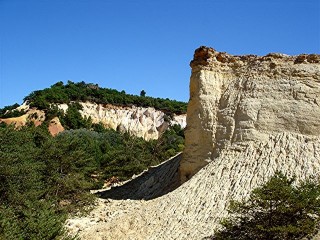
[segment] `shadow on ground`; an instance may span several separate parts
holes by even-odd
[[[152,167],[142,173],[133,179],[127,182],[120,186],[115,186],[110,189],[96,193],[99,197],[103,198],[107,198],[121,200],[119,199],[148,200],[153,199],[161,196],[175,189],[180,186],[178,171],[181,159],[181,152],[179,154],[157,166]]]

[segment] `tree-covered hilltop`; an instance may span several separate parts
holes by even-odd
[[[28,100],[31,106],[41,109],[48,109],[52,103],[59,103],[82,102],[86,101],[104,104],[109,104],[123,106],[130,106],[134,105],[144,107],[154,107],[154,108],[165,112],[169,114],[181,114],[186,113],[187,103],[179,101],[145,96],[145,91],[143,90],[143,94],[139,94],[141,96],[126,94],[124,90],[120,92],[114,89],[102,88],[96,84],[81,82],[76,83],[68,80],[67,85],[60,81],[48,88],[41,90],[35,91],[24,98],[24,101]]]

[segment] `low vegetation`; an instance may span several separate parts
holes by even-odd
[[[320,204],[320,184],[318,179],[307,180],[297,185],[294,178],[289,178],[278,172],[266,183],[261,187],[255,188],[247,201],[232,201],[229,209],[230,213],[230,217],[225,219],[221,222],[223,228],[217,231],[215,235],[209,238],[217,240],[252,240],[256,239],[263,240],[282,240],[305,239],[310,239],[319,230]]]

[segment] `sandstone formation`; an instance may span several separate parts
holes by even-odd
[[[61,123],[60,122],[59,118],[58,117],[54,117],[50,122],[48,128],[49,131],[52,136],[56,136],[59,133],[65,130]]]
[[[196,50],[193,61],[191,62],[192,72],[190,83],[190,101],[188,107],[188,125],[186,131],[186,147],[180,169],[183,183],[209,162],[218,157],[223,149],[233,149],[244,150],[249,142],[267,141],[270,136],[282,132],[315,136],[320,136],[320,90],[319,55],[300,55],[296,57],[292,57],[282,54],[269,54],[263,57],[258,57],[253,55],[243,56],[233,56],[226,53],[220,53],[211,48],[203,47]]]
[[[190,86],[190,101],[188,107],[186,137],[186,148],[180,164],[180,178],[183,183],[180,187],[163,196],[148,201],[126,199],[125,195],[122,200],[100,199],[97,203],[97,207],[86,217],[69,219],[65,225],[72,235],[77,234],[82,239],[200,239],[214,233],[214,229],[219,226],[219,221],[228,214],[227,207],[231,199],[237,200],[248,197],[252,189],[264,183],[278,170],[290,176],[296,175],[298,179],[320,177],[320,55],[310,55],[289,56],[282,54],[271,54],[261,57],[251,55],[245,56],[235,56],[218,52],[211,48],[201,47],[195,51],[194,59],[191,63],[192,71]]]
[[[17,128],[27,125],[27,122],[32,122],[37,126],[41,125],[45,118],[45,112],[37,109],[31,109],[28,104],[24,103],[22,105],[16,108],[16,110],[20,111],[24,111],[27,112],[23,115],[19,117],[7,118],[0,119],[0,123],[2,122],[7,124],[8,125],[14,124]]]
[[[87,102],[80,102],[83,108],[80,112],[82,116],[87,118],[90,117],[93,123],[102,123],[107,128],[109,128],[123,132],[128,132],[133,135],[144,138],[145,140],[158,139],[163,132],[171,125],[177,124],[184,128],[186,127],[186,114],[179,115],[175,115],[171,118],[161,111],[150,107],[148,108],[132,106],[133,107],[123,107],[111,105],[106,105]],[[27,112],[22,117],[14,118],[0,119],[0,121],[10,124],[13,123],[18,127],[23,126],[29,121],[33,121],[36,125],[40,125],[45,120],[45,116],[44,112],[36,109],[30,108],[28,104],[25,103],[16,109],[18,110],[24,110]],[[51,119],[49,126],[49,130],[52,135],[55,135],[64,130],[58,118]],[[69,109],[67,104],[58,104],[57,107],[65,112]]]
[[[119,130],[123,132],[128,132],[133,135],[143,138],[147,140],[154,139],[158,139],[161,133],[165,131],[170,125],[177,124],[184,128],[186,127],[186,115],[174,115],[172,119],[166,120],[166,116],[164,112],[155,109],[151,107],[148,108],[132,106],[133,107],[122,107],[110,105],[105,105],[93,103],[85,102],[87,103],[81,103],[84,109],[79,112],[85,117],[91,117],[94,123],[102,122],[107,128],[111,128],[115,130]]]

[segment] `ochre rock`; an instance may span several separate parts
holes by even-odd
[[[45,119],[45,114],[43,111],[32,108],[33,109],[29,109],[29,106],[25,106],[24,104],[17,108],[17,110],[26,110],[26,113],[23,115],[18,117],[8,118],[0,118],[0,123],[2,122],[7,124],[8,125],[13,125],[17,128],[19,128],[26,125],[29,122],[33,122],[35,126],[38,126],[42,124],[42,123]]]
[[[186,114],[177,115],[173,115],[172,119],[167,120],[165,112],[149,107],[150,108],[132,106],[130,107],[124,107],[107,104],[100,104],[88,102],[80,102],[83,108],[80,112],[83,117],[88,118],[90,117],[93,123],[102,123],[107,128],[109,128],[123,132],[127,132],[135,136],[144,138],[146,140],[158,139],[165,130],[167,130],[170,125],[179,124],[183,130],[186,126]],[[7,124],[13,124],[17,127],[24,126],[28,121],[32,121],[37,126],[41,124],[45,119],[45,112],[35,108],[31,108],[26,102],[16,109],[20,111],[23,110],[27,113],[17,118],[12,118],[0,119],[0,122],[3,122]],[[54,136],[58,133],[64,130],[58,118],[53,118],[49,124],[49,132]],[[56,104],[58,108],[64,112],[68,110],[68,104]]]
[[[185,128],[186,124],[186,115],[174,115],[173,119],[169,122],[165,122],[165,113],[150,107],[149,108],[132,106],[130,107],[125,107],[117,106],[106,104],[99,104],[87,102],[81,102],[83,109],[80,111],[83,117],[89,117],[92,119],[93,123],[97,123],[101,122],[105,127],[109,128],[123,132],[128,132],[135,136],[144,138],[145,140],[158,139],[162,133],[169,127],[169,124],[179,124],[181,128]],[[67,108],[64,105],[63,108]]]
[[[60,121],[58,117],[54,117],[50,122],[48,128],[49,131],[52,136],[56,136],[59,133],[65,130]]]

